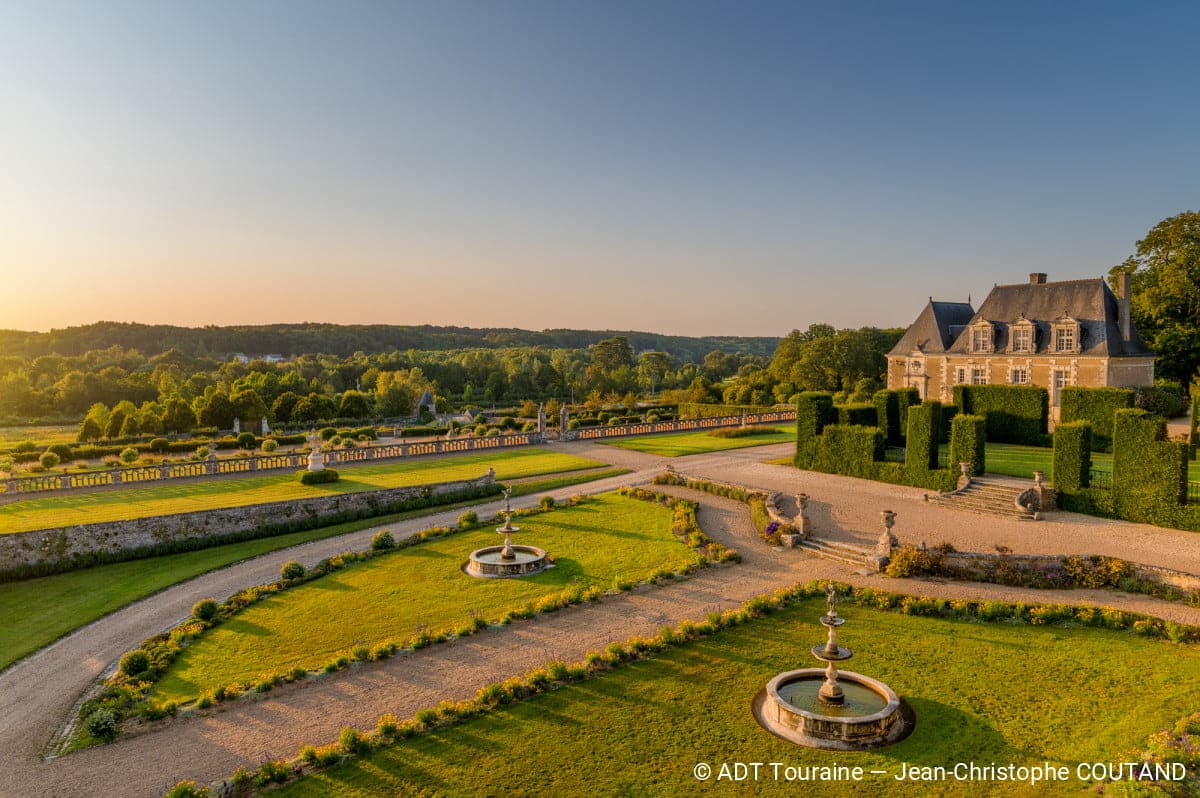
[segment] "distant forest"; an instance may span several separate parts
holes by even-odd
[[[476,348],[544,347],[549,348],[583,349],[615,336],[625,337],[635,352],[652,350],[669,353],[677,362],[701,362],[707,353],[717,350],[730,354],[770,357],[781,338],[722,336],[688,337],[629,331],[486,329],[459,327],[385,325],[281,324],[250,326],[206,326],[201,328],[109,322],[39,332],[0,330],[0,355],[33,358],[53,354],[74,356],[115,346],[139,351],[150,358],[173,349],[193,357],[214,357],[222,360],[233,354],[298,356],[304,354],[352,355],[357,352],[372,353],[413,350],[436,351]]]

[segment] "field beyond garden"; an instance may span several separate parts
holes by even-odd
[[[602,467],[606,464],[590,459],[533,448],[495,452],[441,456],[372,465],[339,467],[341,478],[337,483],[304,486],[290,473],[242,478],[210,478],[107,490],[39,496],[0,506],[0,534],[241,506],[338,494],[478,478],[494,467],[498,481]]]
[[[657,656],[421,736],[282,787],[275,795],[353,798],[411,793],[414,783],[430,794],[470,795],[495,793],[497,785],[537,786],[538,793],[570,795],[691,795],[746,792],[746,785],[697,782],[693,771],[698,763],[760,762],[800,766],[845,765],[888,771],[860,782],[798,783],[762,777],[752,785],[754,795],[891,796],[960,795],[1027,796],[1097,794],[1096,785],[1074,779],[1077,763],[1134,761],[1151,736],[1200,705],[1200,648],[1113,630],[927,618],[849,605],[839,639],[854,651],[852,669],[887,682],[915,710],[917,727],[908,739],[884,749],[852,754],[806,750],[768,734],[751,717],[750,701],[777,672],[815,665],[807,646],[823,640],[826,632],[815,620],[825,609],[823,600],[811,599],[792,609],[738,626]],[[1071,781],[1037,785],[1008,781],[942,782],[896,781],[902,765],[953,767],[955,763],[1035,765],[1045,762],[1070,767]]]

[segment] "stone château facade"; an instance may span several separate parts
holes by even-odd
[[[916,387],[922,398],[950,402],[954,384],[1032,384],[1048,388],[1052,407],[1057,407],[1061,388],[1069,386],[1100,387],[1132,387],[1153,385],[1155,353],[1146,346],[1130,322],[1128,274],[1123,276],[1116,296],[1101,278],[1047,283],[1044,273],[1033,273],[1028,283],[995,286],[976,312],[969,303],[930,301],[888,356],[888,388]]]

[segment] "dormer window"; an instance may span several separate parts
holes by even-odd
[[[1081,331],[1079,321],[1065,315],[1053,323],[1053,351],[1057,353],[1077,353],[1081,351]]]
[[[1030,353],[1034,351],[1035,331],[1034,323],[1022,316],[1010,326],[1010,351],[1014,353]]]
[[[985,321],[972,326],[970,340],[971,344],[970,351],[973,353],[989,353],[993,352],[994,331],[992,325]]]

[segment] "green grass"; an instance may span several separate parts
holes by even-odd
[[[37,445],[40,450],[53,443],[75,443],[79,426],[47,425],[49,426],[14,426],[0,427],[0,452],[10,451],[13,446],[26,441],[31,441]]]
[[[853,796],[995,795],[1035,796],[1085,793],[1089,785],[1073,779],[1079,762],[1122,762],[1145,745],[1147,736],[1173,723],[1200,703],[1200,649],[1119,632],[930,619],[849,606],[839,640],[855,652],[850,669],[884,680],[910,704],[917,718],[913,735],[892,747],[861,753],[823,752],[792,745],[763,731],[750,716],[750,701],[777,672],[817,665],[806,649],[826,636],[815,620],[826,607],[816,598],[795,609],[764,618],[615,671],[387,748],[363,758],[289,784],[272,795],[358,797],[405,794],[478,795],[532,790],[546,795],[698,795],[721,794]],[[751,785],[695,781],[694,765],[741,761],[806,765],[845,765],[887,770],[888,776],[865,775],[863,782],[778,782],[765,775]],[[972,762],[982,765],[1057,763],[1071,766],[1070,782],[1037,786],[999,781],[918,783],[894,781],[902,763],[927,766]]]
[[[676,433],[667,433],[599,441],[608,445],[655,455],[672,457],[789,442],[795,440],[795,425],[782,425],[775,428],[777,433],[739,438],[720,438],[709,435],[707,431]]]
[[[529,480],[512,484],[512,496],[517,497],[555,490],[560,488],[623,475],[632,472],[628,468],[609,468],[604,469],[567,474],[561,476]]]
[[[311,530],[208,548],[196,551],[99,566],[31,580],[0,584],[0,616],[9,622],[0,626],[0,670],[77,629],[133,602],[178,583],[218,568],[263,554],[307,542],[349,533],[366,528],[434,514],[458,507],[478,504],[477,499],[391,515],[354,521]],[[513,496],[527,495],[628,473],[628,469],[606,469],[519,483],[513,486]]]
[[[1052,480],[1053,448],[997,443],[987,443],[985,456],[987,472],[1025,478],[1032,478],[1034,470],[1045,471],[1048,480]],[[1112,471],[1112,455],[1107,453],[1092,452],[1092,466],[1098,470]],[[1200,481],[1200,461],[1189,461],[1189,480]],[[943,452],[948,451],[948,445],[941,446]]]
[[[460,570],[470,550],[502,542],[491,528],[457,534],[350,567],[262,601],[205,634],[182,652],[151,692],[154,699],[183,701],[203,691],[235,682],[245,682],[298,667],[314,670],[354,645],[404,639],[426,627],[434,633],[470,622],[472,613],[493,622],[509,610],[572,586],[611,588],[616,580],[639,581],[662,569],[675,570],[699,561],[699,555],[683,546],[671,533],[671,511],[661,506],[607,493],[584,504],[520,519],[517,540],[547,549],[557,566],[528,578],[500,580],[475,579]]]
[[[517,449],[508,451],[444,456],[374,465],[338,467],[341,478],[337,483],[303,487],[291,473],[242,478],[228,478],[172,483],[161,483],[113,490],[32,498],[0,506],[0,532],[7,533],[255,504],[317,496],[476,478],[493,467],[499,480],[594,468],[605,465],[595,460],[537,449]]]

